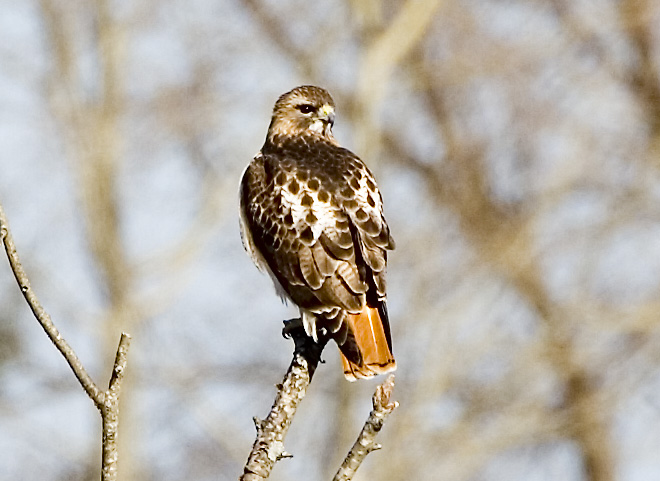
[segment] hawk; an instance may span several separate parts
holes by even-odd
[[[333,98],[326,90],[313,86],[300,86],[280,96],[275,105],[264,145],[243,173],[240,186],[241,235],[244,247],[258,268],[270,275],[280,296],[298,305],[306,334],[315,340],[333,338],[339,346],[345,377],[352,381],[395,370],[386,300],[386,275],[387,251],[395,248],[384,215],[381,195],[371,172],[355,154],[339,145],[331,132],[335,117]]]

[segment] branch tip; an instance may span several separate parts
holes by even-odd
[[[376,451],[382,449],[382,445],[378,443],[374,443],[369,449],[369,452]]]
[[[390,403],[390,399],[394,388],[394,375],[390,375],[384,382],[377,387],[372,397],[372,402],[373,408],[368,417],[357,439],[333,479],[333,481],[350,481],[359,467],[368,454],[382,448],[380,444],[375,442],[375,438],[389,415],[398,405],[397,401]]]
[[[254,415],[252,419],[254,424],[257,434],[260,434],[263,428],[264,424],[264,420],[261,419]]]
[[[292,458],[294,457],[293,454],[289,453],[285,451],[284,451],[278,456],[278,460],[279,460],[287,458]]]

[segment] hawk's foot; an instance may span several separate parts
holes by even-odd
[[[283,321],[284,325],[282,332],[282,336],[287,339],[299,336],[306,336],[306,335],[302,321],[302,318],[292,318],[294,319],[285,320]]]

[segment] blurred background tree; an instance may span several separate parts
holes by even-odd
[[[0,2],[0,194],[32,284],[61,330],[97,379],[106,377],[121,329],[134,335],[122,403],[121,480],[237,479],[255,433],[250,417],[266,413],[292,349],[280,336],[281,321],[296,313],[278,302],[268,278],[258,273],[242,250],[238,233],[236,191],[240,173],[262,144],[275,98],[296,85],[311,83],[330,89],[337,103],[336,137],[372,166],[384,195],[387,215],[398,247],[390,259],[389,296],[398,369],[395,397],[402,403],[380,435],[385,449],[368,457],[356,479],[640,481],[660,478],[660,328],[660,4],[651,0],[441,1],[377,1],[311,2],[296,0],[86,2],[56,0]],[[96,480],[100,454],[97,413],[29,314],[7,267],[0,276],[0,469],[8,479]],[[296,458],[279,463],[270,479],[329,479],[352,442],[369,409],[374,382],[345,383],[334,350],[330,348],[286,441]]]

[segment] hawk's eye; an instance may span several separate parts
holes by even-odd
[[[303,114],[308,114],[314,112],[316,109],[313,105],[309,104],[302,104],[295,107]]]

